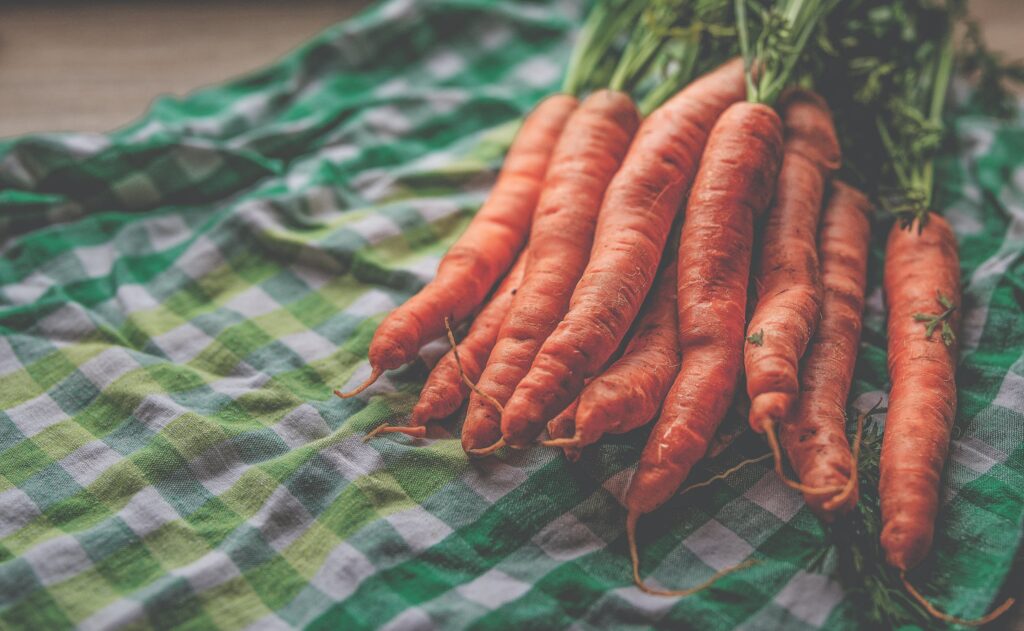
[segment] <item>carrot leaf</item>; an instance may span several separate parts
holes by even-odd
[[[1024,74],[1024,66],[1007,66],[987,49],[979,33],[966,17],[966,0],[844,0],[828,19],[815,56],[817,86],[832,108],[843,148],[844,177],[872,193],[881,206],[906,229],[922,229],[927,223],[935,189],[934,162],[947,137],[943,117],[950,83],[956,64],[958,24],[967,24],[967,47],[960,46],[965,56],[963,66],[990,82],[985,90],[988,100],[1002,100],[1001,81]]]
[[[745,61],[748,101],[773,105],[789,84],[799,63],[802,59],[808,41],[821,25],[825,17],[837,4],[839,0],[779,0],[768,8],[754,0],[735,0],[737,27],[740,47]]]
[[[613,55],[617,44],[632,27],[646,3],[642,0],[599,0],[591,10],[581,28],[569,60],[568,67],[563,84],[563,92],[574,95],[580,95],[588,90],[608,84],[610,77],[607,72],[614,61]]]
[[[955,304],[946,296],[940,290],[937,294],[937,300],[944,309],[941,313],[936,314],[920,313],[914,313],[912,316],[915,322],[925,323],[926,339],[931,339],[936,329],[940,329],[940,336],[943,342],[947,347],[951,347],[956,341],[956,337],[954,332],[950,323],[951,318],[956,309]]]
[[[649,113],[702,72],[718,65],[736,54],[736,34],[731,0],[653,0],[648,2],[638,18],[608,83],[609,89],[627,91],[636,97],[643,113]]]

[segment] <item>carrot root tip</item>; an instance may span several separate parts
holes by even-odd
[[[906,576],[905,570],[900,570],[900,578],[905,588],[912,598],[917,602],[932,616],[949,624],[975,627],[985,625],[998,618],[1011,608],[1015,602],[1014,598],[1009,598],[998,607],[984,616],[974,619],[963,619],[943,612],[937,608],[914,587]]]
[[[567,447],[571,448],[580,446],[581,441],[575,437],[569,438],[558,438],[538,441],[543,446],[550,447],[563,448]]]
[[[451,326],[449,317],[445,317],[445,327],[448,339],[459,373],[460,377],[470,390],[490,403],[499,411],[499,414],[503,414],[503,406],[492,396],[484,392],[468,377],[463,368],[456,341]]]
[[[640,575],[639,557],[636,539],[636,525],[640,514],[630,511],[627,515],[627,537],[632,565],[634,582],[638,589],[651,595],[671,597],[685,597],[695,594],[708,588],[722,578],[730,574],[757,564],[758,560],[750,559],[733,566],[717,572],[705,582],[691,588],[680,590],[661,590],[650,587],[645,583]]]
[[[363,442],[367,442],[374,437],[381,434],[392,433],[400,433],[415,438],[425,438],[427,430],[426,426],[394,426],[380,425],[375,429],[364,437]]]
[[[363,392],[377,381],[384,371],[375,367],[366,381],[365,381],[353,390],[346,393],[343,393],[338,390],[334,390],[335,395],[342,399],[346,399],[354,397]]]
[[[381,424],[366,434],[363,438],[363,442],[365,443],[377,436],[381,433],[385,431],[384,429],[388,425]]]
[[[858,477],[859,454],[862,441],[864,421],[871,414],[876,411],[881,402],[881,399],[877,404],[867,412],[858,415],[854,443],[852,448],[851,463],[851,472],[847,483],[841,492],[834,497],[823,504],[823,508],[827,511],[832,511],[842,506],[848,499],[857,485]]]
[[[797,491],[810,495],[825,495],[842,493],[847,485],[841,486],[815,487],[802,484],[789,478],[784,472],[781,449],[775,431],[775,425],[774,421],[770,419],[766,419],[762,425],[766,438],[772,451],[775,463],[774,464],[776,474],[785,485]]]
[[[716,481],[725,479],[747,466],[768,460],[773,458],[773,454],[769,453],[752,459],[748,459],[743,461],[721,473],[701,482],[693,484],[683,489],[679,494],[680,496],[696,489],[706,487],[711,485]]]
[[[466,450],[466,453],[471,456],[480,457],[488,456],[494,453],[506,445],[504,438],[501,438],[493,444],[486,447]]]

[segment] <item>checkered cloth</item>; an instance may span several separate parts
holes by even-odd
[[[670,503],[643,524],[643,566],[654,584],[685,587],[750,557],[762,562],[689,599],[647,597],[632,586],[624,541],[622,495],[645,438],[642,431],[604,441],[573,467],[552,450],[539,448],[468,462],[459,445],[456,419],[442,425],[442,438],[360,440],[372,426],[404,418],[442,344],[429,346],[415,365],[388,374],[361,397],[343,402],[330,394],[367,377],[366,347],[382,315],[420,288],[486,195],[520,115],[557,84],[582,10],[579,0],[485,1],[481,0],[390,1],[331,29],[265,71],[179,100],[161,99],[139,123],[113,133],[40,135],[0,142],[0,627],[9,629],[196,628],[598,628],[649,627],[833,629],[854,627],[853,607],[825,565],[812,564],[824,532],[800,500],[763,464]],[[1024,324],[1024,126],[963,115],[955,121],[959,151],[941,161],[942,207],[960,235],[966,284],[959,424],[946,476],[928,593],[945,609],[968,617],[986,610],[1007,573],[1020,537],[1024,486]],[[879,251],[872,260],[869,308],[853,404],[866,409],[887,389]],[[744,457],[733,447],[693,476],[707,477]]]

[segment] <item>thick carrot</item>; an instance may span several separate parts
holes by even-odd
[[[569,312],[547,340],[507,405],[502,420],[502,432],[508,444],[523,446],[534,439],[546,421],[578,396],[586,379],[595,375],[617,348],[636,317],[656,275],[671,225],[697,170],[699,159],[709,132],[718,116],[731,104],[744,98],[743,63],[737,59],[698,79],[647,117],[637,135],[622,166],[609,187],[601,210],[592,256],[573,294]]]
[[[746,102],[733,105],[722,114],[711,134],[688,202],[678,255],[678,307],[681,366],[643,453],[626,497],[628,533],[635,542],[635,524],[640,515],[654,511],[674,494],[705,451],[733,396],[741,367],[747,292],[755,218],[762,213],[771,201],[782,152],[782,125],[776,112],[768,106]]]
[[[938,507],[940,478],[948,447],[957,405],[955,376],[957,349],[955,336],[958,324],[961,295],[959,265],[956,239],[947,222],[940,215],[932,214],[919,235],[916,222],[910,231],[894,226],[888,238],[884,275],[884,285],[888,307],[888,363],[892,386],[890,394],[880,464],[880,493],[883,526],[881,542],[889,563],[902,571],[911,569],[924,559],[931,546]]]
[[[351,392],[339,395],[345,397],[354,396],[368,387],[386,370],[394,369],[414,360],[423,345],[445,334],[444,317],[450,317],[456,322],[463,320],[478,308],[497,281],[509,268],[525,242],[553,149],[577,103],[575,97],[559,94],[547,98],[527,117],[510,148],[498,179],[486,203],[481,207],[467,229],[442,259],[435,278],[417,294],[386,317],[378,327],[368,350],[372,372],[368,380]]]
[[[462,433],[463,445],[469,453],[499,444],[502,409],[544,341],[565,314],[573,288],[579,280],[590,254],[598,212],[608,183],[620,165],[639,122],[639,115],[631,99],[623,93],[604,90],[592,94],[572,114],[556,146],[533,221],[523,282],[501,327],[497,341],[470,401]]]
[[[677,286],[676,253],[672,252],[661,271],[622,357],[585,386],[578,400],[571,437],[559,438],[553,435],[549,423],[549,434],[553,438],[546,445],[578,449],[594,443],[607,433],[624,433],[646,424],[655,417],[679,369],[679,349],[676,294]]]
[[[815,488],[842,487],[849,482],[855,467],[845,429],[845,409],[858,352],[864,304],[870,226],[868,218],[872,211],[871,203],[860,191],[839,181],[834,181],[823,215],[818,247],[824,292],[820,322],[801,364],[799,400],[793,415],[779,425],[780,440],[801,483]],[[846,512],[856,505],[858,493],[855,482],[845,497],[805,493],[806,504],[823,520],[832,521],[839,512]]]
[[[748,326],[748,338],[743,352],[747,390],[751,402],[749,418],[752,428],[760,433],[766,430],[766,423],[776,424],[788,417],[799,396],[798,366],[819,321],[822,295],[816,239],[824,191],[828,176],[839,166],[839,148],[830,112],[821,97],[805,90],[792,90],[784,96],[782,105],[785,140],[784,154],[776,188],[776,196],[763,230],[763,247],[754,278],[758,301]]]
[[[466,336],[457,346],[465,376],[474,382],[478,379],[497,338],[498,332],[521,281],[528,250],[524,250],[509,273],[486,305],[475,318]],[[409,423],[412,427],[421,426],[433,420],[446,418],[457,410],[470,391],[460,373],[452,350],[440,359],[431,372],[421,391],[419,399],[413,409]]]

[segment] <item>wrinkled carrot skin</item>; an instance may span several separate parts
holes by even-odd
[[[477,381],[497,338],[498,332],[520,283],[525,265],[526,250],[523,251],[509,273],[486,305],[474,319],[466,336],[457,346],[465,375],[473,382]],[[409,422],[409,426],[421,426],[431,421],[446,418],[455,412],[462,404],[469,392],[469,388],[460,375],[453,351],[448,351],[437,363],[426,380],[418,401],[414,407]]]
[[[500,330],[495,346],[477,384],[478,388],[504,405],[529,367],[540,346],[566,313],[573,288],[579,280],[588,260],[602,198],[609,182],[620,165],[639,122],[639,115],[631,99],[623,93],[604,90],[591,94],[572,114],[556,147],[534,216],[523,280]],[[495,443],[501,436],[501,414],[492,403],[474,392],[471,396],[462,435],[464,449],[479,449]]]
[[[871,203],[861,191],[835,180],[823,215],[819,241],[819,255],[824,292],[820,322],[801,364],[799,401],[793,414],[779,425],[779,439],[801,483],[814,488],[841,487],[847,484],[851,476],[852,454],[846,433],[845,410],[858,352],[864,306],[870,226]],[[840,506],[829,506],[832,496],[813,493],[804,494],[805,501],[814,513],[828,523],[857,504],[858,492],[856,486]]]
[[[938,507],[940,480],[958,404],[955,378],[957,348],[944,345],[939,329],[928,339],[924,322],[915,321],[914,314],[938,314],[945,310],[937,300],[938,291],[957,305],[950,322],[954,332],[958,330],[961,300],[959,262],[956,239],[947,222],[934,212],[919,236],[916,223],[909,231],[894,226],[888,238],[884,275],[884,286],[888,308],[888,365],[892,385],[889,399],[880,463],[880,494],[883,526],[881,542],[889,563],[901,570],[909,570],[922,561],[930,549]]]
[[[624,433],[645,425],[656,416],[679,370],[679,337],[677,319],[677,280],[675,252],[659,275],[622,357],[584,387],[575,416],[575,437],[579,440],[581,448],[594,443],[607,433]]]
[[[575,435],[576,417],[580,399],[576,399],[564,410],[547,423],[547,429],[549,436],[553,439],[564,439],[571,438]],[[582,452],[582,448],[578,446],[563,446],[562,449],[567,459],[572,462],[577,462]]]
[[[754,431],[763,432],[765,421],[780,422],[789,416],[797,400],[799,391],[798,371],[799,363],[814,332],[820,316],[822,293],[816,240],[824,192],[829,175],[839,167],[839,147],[831,115],[824,101],[812,92],[797,89],[787,92],[781,104],[785,142],[783,158],[776,187],[776,195],[763,229],[762,252],[754,275],[758,300],[747,329],[748,336],[759,337],[760,343],[748,340],[743,351],[747,390],[751,403],[749,422]]]
[[[611,182],[601,210],[591,260],[573,293],[570,309],[553,334],[548,337],[528,373],[508,403],[503,420],[503,432],[507,443],[524,445],[537,436],[546,421],[578,396],[586,379],[595,375],[619,346],[634,321],[655,278],[669,231],[685,194],[693,180],[707,136],[721,112],[744,97],[743,62],[737,58],[692,83],[645,119],[619,172]]]
[[[378,327],[369,348],[369,361],[375,372],[394,369],[415,360],[423,345],[445,334],[444,317],[450,317],[454,323],[462,321],[479,307],[498,280],[509,269],[525,242],[554,146],[578,102],[574,97],[560,94],[547,98],[526,118],[507,154],[500,174],[489,197],[465,231],[442,259],[434,279],[418,293],[387,316]]]
[[[678,297],[679,339],[682,363],[643,453],[625,500],[631,516],[651,512],[673,495],[706,450],[733,397],[741,369],[747,294],[755,219],[766,209],[772,198],[782,154],[782,123],[773,109],[764,105],[745,102],[734,105],[724,112],[711,133],[687,204],[678,257]]]

